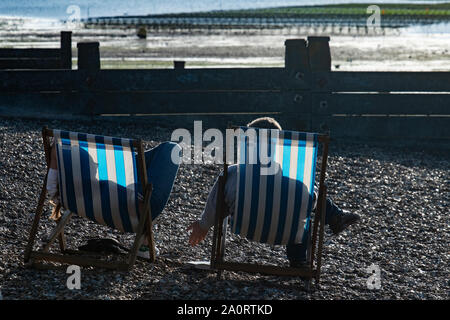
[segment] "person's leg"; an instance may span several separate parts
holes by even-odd
[[[325,220],[325,225],[329,225],[330,223],[331,222],[335,220],[339,215],[343,214],[343,211],[329,198],[327,198],[326,201]]]
[[[325,224],[329,226],[332,232],[336,235],[346,229],[349,225],[356,223],[360,219],[359,215],[349,212],[345,212],[341,209],[328,197],[326,200],[326,209]]]
[[[308,254],[310,249],[311,231],[311,224],[309,219],[306,231],[304,233],[302,238],[302,242],[297,244],[290,244],[286,245],[286,254],[292,268],[293,267],[301,268],[307,266],[308,258]]]
[[[359,220],[359,216],[355,214],[345,212],[341,209],[333,202],[331,198],[326,198],[325,219],[325,225],[329,225],[330,228],[335,235],[342,231],[350,225],[354,223]],[[290,244],[286,246],[286,253],[287,257],[290,262],[291,266],[300,266],[306,263],[308,245],[307,247],[307,241],[303,241],[302,243],[296,244]]]
[[[307,242],[303,243],[295,244],[290,244],[286,245],[286,254],[289,261],[291,267],[301,267],[306,266],[307,260]]]

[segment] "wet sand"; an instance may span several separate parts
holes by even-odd
[[[379,33],[363,34],[333,34],[333,30],[323,28],[319,30],[308,29],[252,30],[229,30],[222,33],[216,31],[207,33],[193,30],[160,31],[148,30],[147,39],[139,39],[136,35],[136,30],[132,28],[85,28],[79,25],[65,25],[60,22],[25,19],[0,18],[0,47],[59,47],[59,30],[73,30],[73,50],[74,64],[76,68],[76,43],[82,41],[99,41],[102,64],[102,68],[173,68],[173,60],[186,60],[186,68],[217,67],[280,67],[284,65],[284,43],[285,39],[305,38],[309,35],[331,35],[330,45],[332,57],[332,70],[351,71],[450,71],[450,34],[435,32],[435,28],[429,27],[385,31],[385,36]]]

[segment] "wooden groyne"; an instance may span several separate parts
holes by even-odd
[[[61,31],[60,36],[60,48],[26,48],[22,49],[12,48],[0,48],[0,69],[72,69],[72,32],[68,31]]]
[[[0,115],[19,116],[25,115],[80,116],[90,119],[107,117],[145,119],[149,123],[163,126],[186,127],[192,126],[193,120],[202,120],[204,127],[224,128],[231,124],[241,124],[257,116],[274,116],[286,128],[306,131],[329,132],[334,139],[365,139],[388,142],[401,141],[413,144],[440,144],[450,148],[450,72],[349,72],[331,71],[331,57],[328,37],[309,37],[305,39],[292,39],[285,42],[285,68],[215,68],[187,69],[181,60],[174,63],[175,69],[100,69],[99,42],[78,43],[78,70],[0,70]]]

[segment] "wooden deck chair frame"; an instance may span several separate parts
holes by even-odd
[[[319,286],[322,255],[322,251],[324,234],[326,199],[327,187],[325,181],[328,152],[329,136],[321,133],[318,137],[318,143],[322,145],[321,168],[319,182],[319,191],[315,213],[312,225],[312,236],[310,226],[309,231],[310,233],[307,253],[308,265],[306,269],[276,266],[271,266],[259,264],[230,262],[225,260],[226,219],[225,214],[225,197],[224,192],[227,179],[228,164],[224,163],[223,175],[219,177],[218,192],[216,207],[216,213],[214,228],[212,249],[211,256],[211,268],[217,270],[217,275],[220,280],[223,271],[240,271],[252,273],[259,273],[267,275],[286,276],[298,276],[306,279],[306,287],[309,291],[311,281],[314,277],[316,287]]]
[[[69,221],[72,212],[66,211],[58,221],[47,242],[41,250],[37,251],[33,251],[33,247],[35,241],[39,223],[42,215],[47,193],[46,186],[48,173],[50,166],[50,137],[53,137],[53,131],[44,127],[42,131],[44,149],[47,166],[47,170],[33,221],[24,255],[24,262],[33,264],[39,261],[49,261],[84,266],[89,266],[119,270],[131,270],[136,260],[139,247],[145,234],[149,238],[150,258],[150,262],[155,262],[155,245],[152,227],[151,210],[149,203],[152,191],[152,185],[148,183],[145,162],[143,145],[141,140],[132,140],[133,147],[137,150],[137,159],[138,173],[144,192],[144,205],[139,217],[145,217],[140,220],[133,245],[125,259],[120,259],[123,261],[106,261],[102,259],[90,258],[82,255],[74,254],[73,255],[63,254],[67,249],[64,233],[64,227]],[[59,241],[59,248],[62,254],[52,253],[48,252],[50,247],[57,238]]]

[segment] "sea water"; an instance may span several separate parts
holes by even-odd
[[[70,6],[76,6],[80,8],[80,14],[82,19],[90,17],[131,15],[140,15],[169,13],[192,12],[219,10],[242,9],[289,6],[312,5],[319,5],[345,3],[364,3],[373,4],[374,0],[311,0],[307,1],[291,0],[176,0],[67,0],[0,0],[0,16],[31,17],[62,19],[68,19],[72,13],[67,10]],[[440,3],[447,2],[447,0],[424,1],[406,0],[377,0],[376,3]]]

